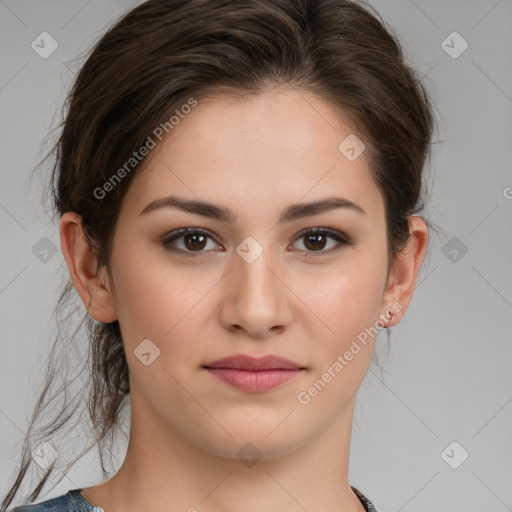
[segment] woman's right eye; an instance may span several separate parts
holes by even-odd
[[[213,240],[212,235],[207,231],[197,228],[181,228],[171,233],[162,240],[162,243],[165,249],[173,252],[195,257],[206,251],[203,250],[207,244],[208,239]],[[182,248],[176,248],[177,241],[182,241]]]

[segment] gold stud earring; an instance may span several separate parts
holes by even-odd
[[[395,320],[396,316],[396,311],[392,309],[389,309],[387,312],[388,314],[391,313],[391,317],[388,321],[388,324],[390,324]]]

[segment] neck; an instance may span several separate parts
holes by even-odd
[[[354,402],[324,431],[312,434],[310,441],[280,454],[274,449],[270,458],[251,445],[246,446],[246,457],[242,461],[235,455],[222,456],[190,442],[186,437],[175,431],[169,431],[169,426],[151,415],[151,411],[134,410],[146,402],[132,399],[132,417],[128,450],[123,464],[114,477],[98,486],[84,490],[83,494],[91,503],[104,508],[105,512],[156,510],[166,511],[251,512],[275,512],[284,510],[296,512],[323,510],[350,512],[363,512],[364,508],[351,489],[348,480],[348,461]],[[247,444],[241,441],[239,447]],[[294,422],[290,416],[287,421]]]

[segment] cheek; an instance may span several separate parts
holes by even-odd
[[[142,336],[160,338],[185,316],[186,312],[193,306],[194,295],[200,295],[205,286],[190,281],[191,274],[178,270],[168,257],[163,250],[156,250],[148,245],[131,243],[127,237],[123,237],[121,232],[116,241],[116,246],[113,251],[116,311],[119,317],[120,324],[124,325],[129,336],[135,338]]]
[[[380,312],[382,297],[382,292],[385,276],[385,267],[375,259],[367,258],[365,263],[355,252],[350,259],[359,259],[357,265],[347,259],[346,264],[331,269],[329,275],[315,276],[315,283],[307,286],[305,292],[306,301],[311,310],[330,328],[326,332],[337,340],[344,339],[375,323]]]
[[[328,410],[333,420],[354,396],[368,370],[379,331],[376,327],[376,322],[379,318],[383,275],[376,267],[367,267],[338,275],[329,281],[321,282],[309,295],[308,306],[329,329],[322,329],[326,333],[315,345],[312,363],[312,372],[297,398],[300,405],[310,414],[325,415]]]
[[[319,396],[313,400],[318,406],[327,407],[330,402],[338,408],[343,406],[356,391],[368,369],[379,331],[377,321],[379,317],[385,273],[385,261],[375,256],[371,256],[372,252],[354,251],[340,266],[330,272],[330,276],[325,276],[316,281],[316,285],[308,287],[307,305],[323,323],[322,330],[324,334],[315,346],[313,365],[314,369],[309,380],[312,396]],[[374,255],[381,254],[375,250]]]
[[[198,272],[191,269],[176,268],[165,256],[152,257],[135,248],[133,251],[126,251],[126,256],[117,260],[115,265],[116,273],[114,277],[116,285],[116,309],[120,323],[127,356],[134,365],[139,364],[134,355],[142,341],[148,339],[159,349],[158,363],[169,369],[181,368],[184,361],[190,361],[192,356],[198,357],[194,344],[199,343],[205,322],[213,310],[208,300],[208,295],[223,276],[215,271]]]
[[[204,323],[206,301],[202,301],[214,282],[206,276],[201,280],[197,275],[192,279],[192,274],[177,271],[169,264],[163,266],[161,262],[157,262],[140,259],[133,253],[117,266],[118,273],[116,287],[118,298],[116,305],[128,364],[131,376],[137,383],[138,392],[156,409],[162,408],[162,403],[172,402],[179,405],[179,409],[184,416],[189,408],[193,408],[190,397],[183,389],[180,383],[185,381],[197,357],[197,347],[193,345],[200,340],[201,322]],[[144,361],[144,354],[150,354]],[[170,412],[168,420],[173,416]]]

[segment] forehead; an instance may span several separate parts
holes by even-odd
[[[196,106],[180,116],[178,121],[161,141],[155,140],[156,146],[137,172],[123,203],[130,203],[130,210],[139,212],[149,201],[167,194],[174,194],[206,200],[210,199],[236,210],[264,205],[283,204],[310,201],[334,195],[342,195],[369,210],[383,208],[383,202],[370,174],[366,151],[352,161],[339,149],[344,140],[352,141],[353,134],[350,127],[344,123],[333,107],[317,96],[310,93],[280,89],[244,99],[221,95],[198,100]]]

